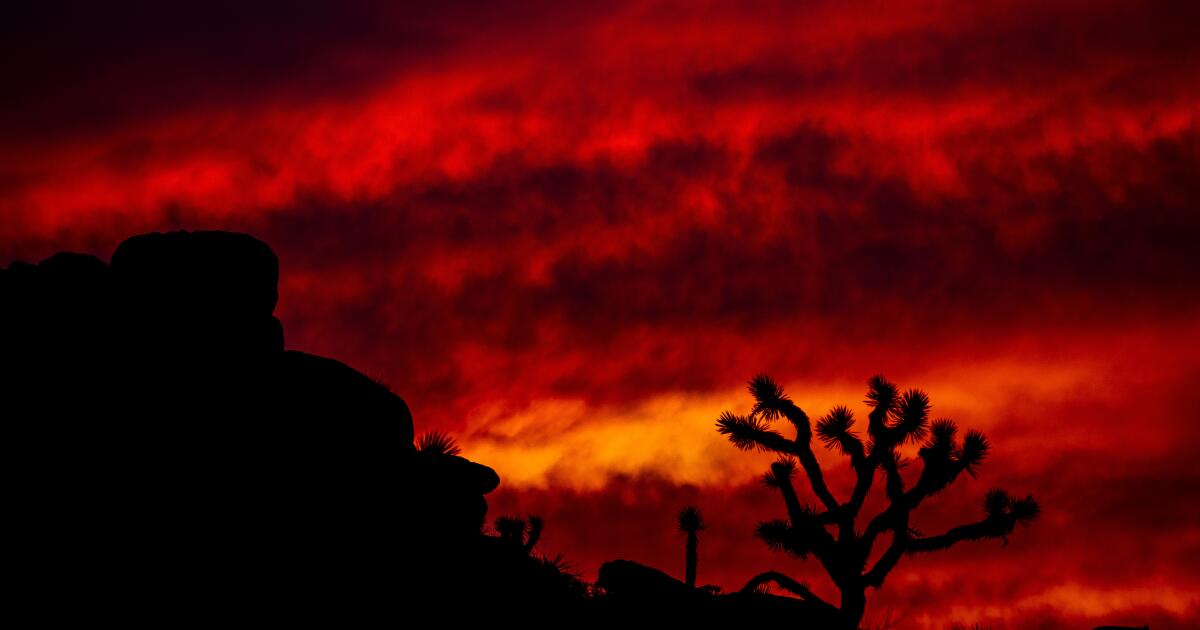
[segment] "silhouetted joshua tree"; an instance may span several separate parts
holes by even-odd
[[[789,518],[759,523],[755,533],[772,549],[786,552],[804,559],[813,554],[842,594],[838,608],[816,596],[806,585],[777,572],[766,572],[751,579],[742,590],[749,591],[771,582],[805,600],[836,613],[844,630],[856,629],[864,613],[867,587],[880,589],[886,577],[904,556],[947,549],[958,542],[997,538],[1005,542],[1017,524],[1026,524],[1037,517],[1040,508],[1032,496],[1017,499],[998,489],[988,490],[983,503],[984,518],[976,522],[956,527],[940,535],[924,536],[910,527],[910,515],[922,502],[946,488],[964,473],[975,477],[990,447],[984,434],[971,429],[958,441],[956,423],[946,419],[929,420],[930,401],[926,393],[915,388],[902,392],[880,375],[869,379],[866,403],[871,407],[865,437],[851,430],[856,422],[852,410],[840,405],[816,422],[815,435],[825,446],[848,456],[856,479],[850,499],[839,503],[828,487],[812,449],[813,426],[806,414],[785,395],[781,387],[765,375],[756,376],[748,384],[756,403],[747,417],[725,412],[716,425],[740,450],[767,450],[781,455],[764,477],[765,484],[780,490]],[[888,505],[861,529],[855,526],[879,470],[882,474]],[[897,449],[908,443],[920,444],[918,454],[923,468],[911,487],[900,473],[907,463]],[[815,507],[801,503],[792,481],[798,461],[820,503]],[[887,532],[892,540],[872,567],[866,567],[877,539]],[[771,422],[784,418],[796,429],[792,440],[772,429]]]
[[[540,539],[544,524],[540,517],[530,515],[527,522],[524,518],[516,516],[502,516],[495,519],[494,526],[501,540],[522,548],[527,554],[531,554]]]
[[[686,534],[686,559],[685,580],[688,587],[695,587],[698,558],[698,532],[706,528],[706,524],[699,509],[691,504],[681,509],[677,516],[677,527],[680,533]]]

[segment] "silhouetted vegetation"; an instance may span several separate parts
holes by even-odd
[[[532,553],[540,538],[544,524],[542,519],[537,516],[530,516],[527,522],[526,518],[511,516],[502,516],[495,519],[494,526],[501,540],[521,549],[528,554]]]
[[[867,588],[880,588],[902,557],[947,549],[960,542],[993,539],[1006,540],[1017,525],[1030,523],[1041,511],[1033,496],[1015,498],[999,488],[986,492],[981,520],[928,537],[910,527],[911,515],[915,509],[965,474],[975,478],[991,446],[984,434],[970,429],[959,441],[957,424],[948,419],[931,420],[929,395],[918,389],[903,391],[880,375],[869,379],[866,403],[871,407],[865,437],[854,431],[854,412],[838,405],[814,424],[769,376],[758,375],[747,384],[756,404],[745,417],[726,411],[718,420],[716,428],[740,449],[769,451],[780,456],[764,477],[765,484],[780,491],[788,518],[758,523],[755,534],[770,548],[804,559],[814,555],[840,592],[842,598],[836,607],[816,595],[807,585],[774,570],[753,577],[742,590],[751,592],[770,582],[802,599],[838,613],[839,628],[855,630],[864,615]],[[847,457],[857,479],[850,497],[842,503],[831,493],[811,446],[814,435],[826,447]],[[859,528],[861,512],[881,470],[888,506]],[[918,444],[922,470],[911,486],[900,472],[910,464],[899,451],[906,444]],[[804,473],[819,505],[801,503],[793,482],[798,466]],[[866,566],[879,539],[890,535],[891,542],[872,566]],[[794,428],[794,438],[788,438],[771,428],[781,418]]]
[[[686,536],[685,584],[690,587],[695,587],[698,558],[698,532],[707,527],[698,508],[690,505],[680,510],[677,516],[677,529]]]
[[[431,431],[418,437],[415,444],[418,451],[425,454],[435,454],[453,456],[461,455],[461,449],[452,437],[447,434],[437,431]]]

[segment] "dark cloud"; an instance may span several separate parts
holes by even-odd
[[[1200,51],[1196,36],[1197,7],[1187,2],[1158,2],[1140,6],[1121,2],[1091,3],[976,3],[969,5],[926,3],[903,12],[879,11],[857,37],[848,37],[828,46],[812,45],[807,40],[777,41],[755,49],[757,54],[732,64],[705,69],[691,77],[690,84],[699,96],[715,101],[814,98],[853,94],[877,94],[882,97],[938,99],[980,91],[1022,91],[1061,87],[1064,80],[1084,83],[1070,87],[1086,89],[1091,81],[1105,82],[1104,97],[1121,102],[1159,100],[1163,92],[1150,87],[1167,77],[1177,78],[1173,65],[1185,61],[1194,63]],[[1196,81],[1185,80],[1175,88],[1194,95]],[[808,21],[792,16],[801,24]]]
[[[520,2],[501,8],[493,3],[463,0],[432,4],[407,2],[299,0],[246,3],[233,1],[160,3],[139,0],[102,5],[83,2],[26,4],[7,12],[0,51],[0,74],[6,86],[0,105],[0,130],[9,142],[40,142],[70,134],[106,132],[120,126],[141,125],[215,106],[236,110],[253,103],[360,99],[368,91],[416,67],[429,71],[457,52],[477,48],[512,51],[514,40],[506,30],[515,25],[531,25],[531,36],[543,31],[546,25],[528,23],[529,18],[575,21],[586,11],[562,8],[558,2]]]
[[[952,344],[958,336],[983,327],[998,338],[1031,328],[1121,325],[1146,319],[1178,320],[1195,311],[1197,253],[1191,243],[1200,238],[1200,227],[1182,205],[1194,198],[1197,160],[1179,157],[1194,143],[1190,136],[1157,143],[1145,152],[1102,146],[1074,156],[1045,156],[1039,166],[1062,187],[1045,193],[1016,191],[983,163],[971,167],[975,199],[924,203],[910,186],[898,179],[834,176],[823,166],[838,158],[839,136],[803,131],[766,142],[751,165],[755,173],[803,171],[808,179],[779,178],[770,207],[758,208],[732,197],[719,222],[706,225],[680,209],[689,183],[714,180],[733,189],[754,184],[729,178],[730,152],[709,146],[659,148],[647,167],[625,172],[605,165],[519,169],[509,163],[468,182],[436,185],[361,207],[321,204],[278,216],[259,233],[280,246],[287,273],[352,275],[363,293],[323,311],[322,329],[395,331],[393,344],[363,337],[365,355],[375,348],[404,353],[419,380],[424,356],[450,356],[453,344],[478,344],[535,368],[551,338],[570,341],[564,352],[603,356],[626,331],[650,328],[663,346],[689,348],[690,360],[648,368],[615,359],[593,372],[595,379],[618,379],[608,385],[583,375],[560,375],[549,382],[555,394],[596,397],[642,395],[673,385],[705,390],[730,381],[719,343],[695,350],[694,332],[713,326],[752,333],[796,321],[860,342],[896,343],[917,334],[931,345]],[[1004,242],[1010,207],[1039,207],[1043,217],[1036,234],[1016,248]],[[454,286],[438,285],[430,276],[445,258],[467,260]],[[659,222],[662,234],[647,240],[620,235],[626,223]],[[828,210],[806,207],[807,190],[816,187],[836,200]],[[309,342],[304,312],[296,311],[299,343]],[[1110,169],[1096,174],[1088,164],[1099,157]],[[1110,199],[1108,188],[1125,187],[1124,200]],[[532,278],[530,264],[548,260]],[[385,274],[361,274],[361,269],[388,269]]]

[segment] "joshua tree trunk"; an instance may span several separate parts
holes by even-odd
[[[687,533],[686,548],[686,569],[685,578],[687,586],[695,588],[696,584],[696,578],[698,558],[698,537],[695,531],[691,531]]]
[[[677,527],[680,533],[686,534],[686,555],[685,580],[688,587],[694,588],[696,584],[696,575],[698,559],[698,532],[707,527],[698,508],[690,505],[684,507],[677,515]]]
[[[865,594],[865,585],[848,585],[841,588],[840,620],[840,630],[857,630],[865,612],[866,599]]]

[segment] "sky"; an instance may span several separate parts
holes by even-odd
[[[0,27],[0,264],[71,249],[107,257],[124,237],[149,230],[214,229],[244,230],[270,243],[281,259],[280,307],[288,347],[337,358],[390,385],[413,409],[417,432],[449,431],[469,456],[501,473],[489,515],[539,513],[547,522],[541,550],[564,555],[589,580],[606,559],[629,558],[683,577],[684,546],[672,523],[678,508],[694,502],[712,525],[700,537],[699,581],[734,590],[758,572],[777,568],[837,600],[819,566],[769,552],[752,534],[755,521],[783,517],[782,502],[758,482],[771,457],[738,451],[714,430],[721,411],[749,412],[748,378],[767,372],[814,418],[842,403],[865,415],[866,379],[877,373],[930,394],[936,414],[986,432],[995,447],[978,480],[965,479],[920,509],[913,525],[930,534],[980,517],[982,496],[992,486],[1039,497],[1043,517],[1004,545],[994,540],[904,561],[869,602],[866,622],[920,630],[974,622],[993,628],[1089,628],[1106,622],[1182,630],[1200,622],[1200,150],[1200,4],[1189,2],[627,2],[351,2],[167,3],[40,7],[12,12]],[[840,455],[817,448],[836,493],[847,494],[851,475]]]

